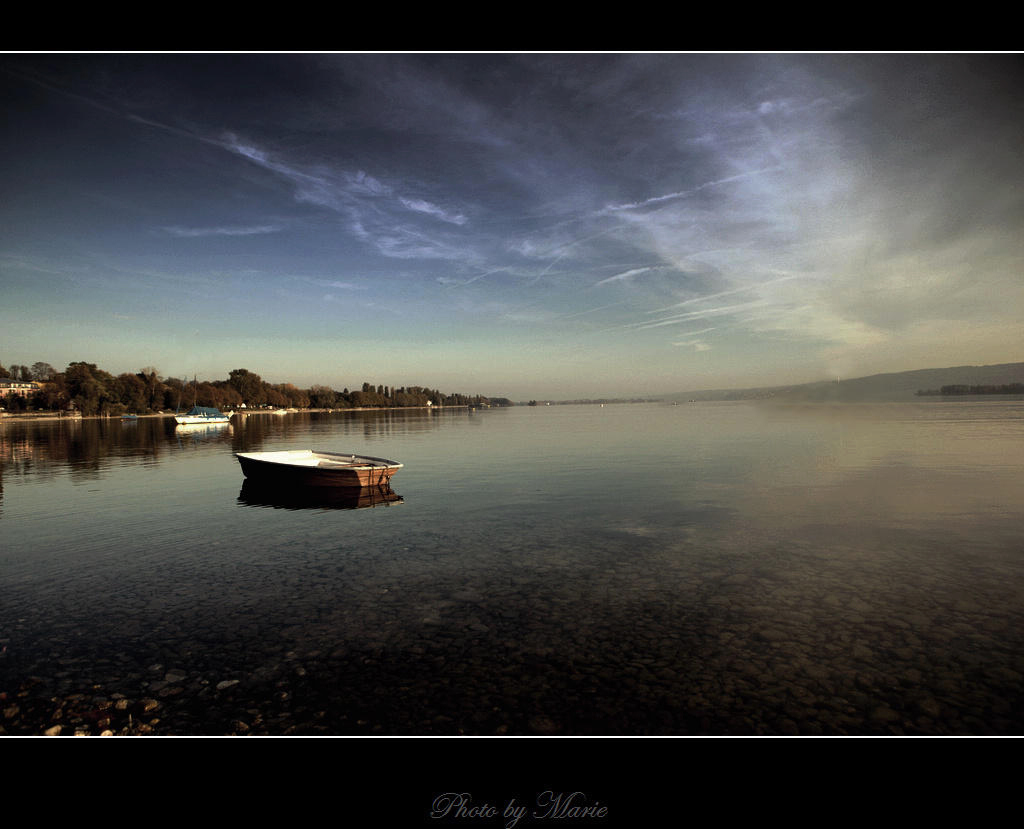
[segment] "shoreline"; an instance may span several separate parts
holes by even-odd
[[[125,415],[93,415],[67,414],[50,411],[51,412],[16,413],[0,412],[0,423],[8,421],[46,421],[121,420]],[[318,408],[288,410],[285,414],[324,413],[333,413],[379,411],[429,410],[474,408],[468,404],[459,404],[446,406],[439,405],[425,406],[383,407],[333,408],[332,409]],[[234,412],[229,417],[239,415],[273,415],[278,412],[273,409],[248,409]],[[173,418],[176,414],[160,412],[134,415],[132,419]]]

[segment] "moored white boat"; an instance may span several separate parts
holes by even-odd
[[[386,484],[404,464],[387,459],[349,454],[315,451],[307,449],[248,453],[235,453],[246,477],[257,481],[306,486],[316,486],[362,488]]]
[[[229,423],[229,417],[216,408],[194,406],[189,411],[182,415],[175,415],[175,420],[177,424],[182,425],[207,424],[216,423]]]

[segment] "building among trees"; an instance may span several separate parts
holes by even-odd
[[[39,383],[32,381],[23,381],[17,380],[5,379],[0,381],[0,398],[13,394],[25,397],[40,391],[41,387]]]

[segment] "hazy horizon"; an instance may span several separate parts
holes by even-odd
[[[162,375],[221,379],[242,366],[273,382],[356,387],[365,381],[525,400],[657,395],[679,390],[762,387],[948,366],[1019,361],[1024,297],[1024,103],[1019,94],[1024,66],[1020,55],[413,55],[305,54],[283,55],[2,55],[4,200],[0,269],[3,365],[88,361],[115,373],[156,365]]]

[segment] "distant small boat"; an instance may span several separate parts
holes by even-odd
[[[256,481],[307,486],[362,488],[387,484],[391,478],[404,464],[381,458],[308,450],[287,450],[269,452],[235,453],[246,477]]]
[[[176,424],[183,425],[205,424],[220,423],[229,423],[229,417],[216,408],[207,407],[193,406],[189,411],[182,415],[175,415]]]

